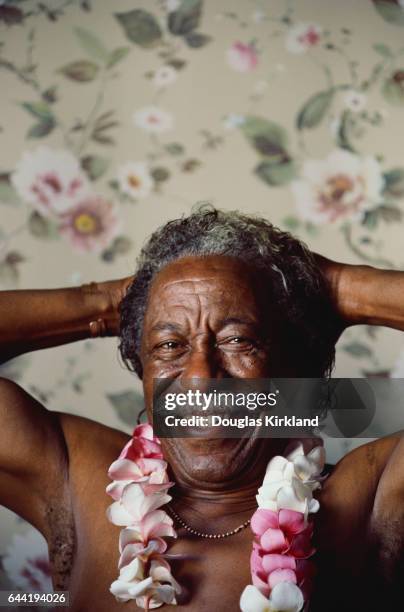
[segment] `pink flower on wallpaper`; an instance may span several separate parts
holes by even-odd
[[[89,194],[91,189],[88,179],[83,172],[77,159],[67,150],[54,150],[47,147],[39,147],[34,150],[24,152],[11,176],[13,185],[22,199],[31,205],[44,216],[63,214],[75,205],[80,200]]]
[[[154,182],[149,169],[145,162],[135,162],[129,161],[118,168],[117,176],[118,182],[121,192],[137,200],[138,199],[145,198],[149,196],[154,186]]]
[[[152,82],[158,89],[167,87],[176,81],[178,77],[178,71],[169,65],[163,65],[156,69],[153,75]]]
[[[379,163],[373,156],[360,157],[350,152],[338,149],[330,153],[324,160],[306,160],[303,165],[301,178],[292,182],[291,188],[295,197],[297,209],[302,219],[318,224],[341,222],[348,220],[360,220],[365,210],[374,208],[380,201],[384,181]]]
[[[362,92],[353,89],[349,89],[345,94],[343,98],[343,102],[345,107],[349,110],[355,113],[359,113],[365,109],[367,102],[367,96]]]
[[[100,196],[94,195],[83,200],[73,208],[61,217],[61,223],[59,227],[60,233],[66,237],[70,242],[74,249],[83,252],[97,252],[107,247],[113,239],[119,232],[121,224],[114,206]]]
[[[21,589],[28,592],[52,592],[53,590],[47,544],[43,536],[35,529],[31,527],[24,535],[15,534],[5,553],[2,562],[3,567],[8,577],[12,584]]]
[[[258,63],[258,57],[256,49],[253,44],[245,44],[241,42],[236,42],[227,50],[226,54],[229,65],[235,70],[239,72],[248,72],[254,69]]]
[[[287,35],[285,44],[288,51],[295,54],[301,54],[320,43],[322,29],[318,24],[302,22],[290,28]]]
[[[135,112],[133,116],[133,121],[136,126],[151,133],[162,133],[171,130],[173,126],[173,118],[171,114],[164,110],[155,106],[147,106]]]

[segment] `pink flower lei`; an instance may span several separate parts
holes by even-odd
[[[176,604],[176,594],[182,590],[171,574],[170,566],[163,556],[168,546],[163,538],[167,536],[176,537],[172,518],[161,507],[172,499],[166,492],[174,483],[168,481],[167,464],[163,458],[160,441],[154,437],[152,427],[146,423],[135,428],[132,438],[123,449],[119,457],[109,468],[108,475],[113,481],[105,490],[115,500],[107,510],[107,517],[113,524],[124,527],[121,531],[119,541],[120,560],[118,564],[119,576],[111,585],[110,590],[118,601],[126,602],[134,598],[138,606],[147,610],[159,607],[165,603]]]
[[[311,544],[313,525],[308,516],[319,509],[319,502],[313,498],[312,492],[321,487],[321,473],[324,467],[325,453],[323,446],[314,447],[306,456],[301,442],[287,457],[275,456],[268,464],[263,483],[257,494],[258,508],[250,520],[254,537],[251,564],[252,584],[245,587],[240,600],[241,612],[301,612],[310,597],[314,566],[308,559],[315,551]],[[160,441],[154,435],[150,424],[142,424],[135,428],[132,439],[126,444],[119,457],[110,467],[108,473],[112,481],[105,490],[114,500],[107,510],[107,517],[114,524],[122,527],[119,540],[119,576],[111,585],[110,590],[117,600],[123,602],[135,599],[138,606],[147,610],[167,604],[177,604],[176,597],[182,590],[172,575],[170,566],[165,557],[167,546],[164,537],[177,537],[172,518],[161,508],[171,500],[168,490],[174,483],[168,481],[167,464],[163,458]]]

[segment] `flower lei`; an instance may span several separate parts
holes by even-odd
[[[312,492],[320,487],[325,459],[324,447],[316,446],[306,456],[300,443],[287,457],[275,456],[268,464],[263,483],[257,494],[258,508],[251,520],[251,527],[255,537],[251,557],[252,584],[247,586],[241,595],[240,606],[242,612],[299,612],[310,597],[314,567],[308,559],[315,552],[311,544],[313,525],[307,516],[318,511],[320,503],[312,497]],[[118,564],[119,576],[111,585],[110,590],[117,600],[123,602],[135,599],[138,606],[147,610],[159,607],[164,604],[177,604],[176,597],[182,590],[172,575],[165,553],[167,545],[163,537],[177,537],[172,518],[160,508],[172,499],[166,492],[174,483],[168,481],[167,464],[163,458],[160,441],[154,435],[150,424],[142,424],[135,428],[132,439],[126,444],[119,457],[110,467],[108,473],[113,482],[108,485],[106,491],[114,500],[107,510],[107,517],[114,524],[122,527],[119,540],[120,559]]]
[[[107,486],[106,492],[115,500],[107,510],[107,517],[113,524],[125,527],[121,531],[119,541],[120,558],[118,563],[119,577],[111,585],[110,590],[118,601],[126,602],[134,598],[138,606],[147,610],[159,607],[164,604],[176,604],[176,594],[182,590],[171,574],[170,566],[163,556],[168,546],[162,538],[166,536],[177,537],[171,517],[164,511],[159,508],[170,501],[172,497],[166,492],[174,483],[168,481],[167,464],[163,459],[159,440],[154,437],[151,425],[141,424],[135,428],[132,439],[126,444],[119,457],[110,467],[108,473],[113,482]]]
[[[313,498],[312,492],[321,487],[321,481],[325,478],[320,475],[323,470],[325,461],[325,451],[323,446],[316,446],[305,456],[303,446],[300,442],[295,450],[286,456],[275,456],[268,464],[263,483],[257,494],[258,507],[251,520],[251,527],[255,537],[250,561],[252,584],[246,587],[241,595],[240,606],[242,612],[299,612],[308,601],[311,593],[314,574],[314,564],[307,559],[316,552],[310,543],[313,530],[313,523],[308,520],[308,514],[318,512],[319,502]]]

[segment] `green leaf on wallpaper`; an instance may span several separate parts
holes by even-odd
[[[185,153],[185,149],[183,145],[181,143],[173,142],[165,145],[164,148],[169,154],[175,156],[180,155]]]
[[[288,230],[292,231],[296,231],[301,225],[301,220],[298,218],[292,215],[285,217],[282,221],[282,225]]]
[[[52,239],[58,237],[59,233],[56,224],[36,211],[31,213],[31,214],[28,220],[28,229],[32,235],[38,238],[45,239]]]
[[[384,185],[383,194],[393,197],[404,197],[404,168],[395,168],[389,171],[388,171],[383,174],[384,181]]]
[[[342,346],[342,350],[354,357],[358,358],[367,357],[372,357],[372,351],[370,347],[359,341],[351,341],[351,342]]]
[[[350,139],[355,136],[355,121],[352,116],[350,111],[346,110],[342,114],[339,127],[336,136],[336,142],[337,146],[341,148],[349,151],[355,153],[356,151]]]
[[[101,253],[101,259],[108,263],[115,261],[116,257],[122,255],[127,254],[133,246],[133,242],[129,236],[121,235],[115,238],[110,246]]]
[[[373,209],[366,211],[363,218],[362,224],[371,230],[375,229],[378,225],[379,221],[383,221],[387,223],[391,223],[398,222],[402,221],[403,215],[402,210],[396,206],[392,204],[381,204]]]
[[[187,44],[190,48],[200,48],[204,46],[209,43],[213,39],[209,36],[198,32],[191,32],[185,36],[185,40]]]
[[[110,53],[98,36],[86,29],[79,27],[75,27],[74,31],[80,44],[82,48],[94,61],[98,62],[107,63],[110,57]]]
[[[49,105],[46,101],[42,100],[37,102],[25,102],[21,103],[21,106],[39,121],[30,128],[27,133],[27,138],[42,138],[48,135],[54,128],[56,124],[55,118]]]
[[[76,82],[80,82],[80,83],[93,81],[98,74],[99,68],[96,64],[87,60],[79,60],[70,63],[63,67],[57,71],[61,73],[66,77]]]
[[[18,282],[19,278],[19,272],[17,267],[12,265],[6,261],[0,261],[0,284],[5,288],[14,288]]]
[[[4,289],[10,289],[14,288],[19,279],[20,273],[19,266],[25,259],[24,255],[22,255],[17,251],[9,251],[6,256],[0,264],[0,283]],[[0,372],[2,369],[0,365]]]
[[[290,159],[287,150],[288,139],[286,130],[278,124],[263,118],[252,116],[247,116],[240,127],[241,131],[256,151],[273,163],[282,164]]]
[[[129,252],[133,245],[132,239],[128,236],[124,235],[120,235],[115,238],[112,244],[112,248],[114,249],[115,254],[120,255],[125,254]]]
[[[361,224],[369,230],[374,230],[378,225],[379,220],[379,216],[376,209],[366,211],[365,212],[361,221]]]
[[[54,118],[52,111],[47,102],[43,101],[36,102],[24,102],[20,105],[32,115],[37,118],[41,120],[49,120]]]
[[[296,119],[296,125],[299,130],[306,129],[311,129],[317,126],[322,121],[330,107],[334,96],[334,89],[330,89],[325,91],[315,94],[307,100],[299,112]]]
[[[317,237],[319,234],[320,230],[319,226],[315,224],[310,221],[306,221],[304,224],[304,227],[307,233],[312,237]]]
[[[52,86],[43,91],[42,93],[42,97],[45,102],[52,104],[56,102],[58,98],[57,91],[57,86]]]
[[[402,221],[403,217],[403,211],[397,206],[393,204],[380,204],[377,209],[382,220],[388,223],[394,222],[398,222]]]
[[[168,168],[160,166],[156,166],[158,167],[153,167],[151,170],[151,175],[153,179],[156,183],[161,183],[166,181],[170,178],[171,174]]]
[[[202,9],[202,0],[182,0],[179,6],[175,11],[171,11],[168,15],[168,29],[173,35],[183,36],[187,35],[199,25]]]
[[[107,135],[102,131],[93,131],[92,135],[91,133],[91,138],[93,141],[106,146],[110,146],[115,144],[115,140],[111,137]]]
[[[404,26],[404,9],[399,4],[394,2],[391,0],[372,0],[376,10],[383,19],[388,22],[392,24],[400,26]]]
[[[196,158],[190,158],[185,160],[181,165],[181,171],[184,172],[189,173],[193,172],[197,169],[202,165],[202,161]]]
[[[166,64],[171,66],[177,70],[181,70],[182,69],[186,66],[187,62],[185,60],[178,58],[170,58],[166,60]]]
[[[12,184],[10,179],[11,173],[5,172],[0,173],[0,203],[5,204],[20,204],[21,200],[17,192]]]
[[[128,54],[131,48],[127,47],[119,47],[115,49],[109,54],[109,56],[108,60],[106,64],[108,68],[111,68],[117,64],[125,58]]]
[[[378,370],[374,371],[362,370],[362,376],[365,378],[390,378],[391,376],[391,370],[386,369],[384,370]],[[376,436],[377,438],[377,433]]]
[[[93,129],[90,136],[92,140],[101,144],[107,145],[114,144],[114,140],[111,138],[107,132],[113,128],[119,126],[119,122],[115,119],[114,114],[114,110],[110,111],[107,111],[103,113],[95,120]]]
[[[54,128],[56,124],[55,120],[52,118],[48,119],[44,119],[35,124],[28,130],[27,134],[27,138],[42,138],[46,136],[51,133]]]
[[[135,9],[128,12],[122,13],[115,13],[115,16],[125,33],[127,38],[132,42],[144,48],[151,48],[157,46],[162,41],[162,31],[156,18],[150,13],[142,9]]]
[[[376,43],[373,45],[373,49],[380,55],[385,58],[389,58],[394,56],[391,50],[386,44],[382,43]]]
[[[83,169],[86,173],[90,180],[96,180],[102,176],[107,170],[110,162],[107,158],[96,155],[87,155],[81,159],[81,165]]]
[[[280,186],[289,183],[296,175],[296,165],[292,159],[288,159],[281,163],[275,163],[268,161],[263,161],[255,168],[255,172],[259,178],[271,186]]]
[[[394,70],[390,77],[386,79],[382,85],[381,92],[384,98],[391,104],[399,106],[404,106],[404,69]]]
[[[109,400],[118,418],[127,425],[134,427],[136,424],[138,414],[144,409],[144,401],[143,394],[135,390],[128,390],[118,393],[114,393],[106,394],[107,399]]]
[[[73,377],[70,381],[71,383],[72,390],[79,394],[83,393],[84,388],[84,384],[87,380],[91,379],[91,374],[88,372],[81,372]]]

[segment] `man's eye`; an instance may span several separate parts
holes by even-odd
[[[186,350],[186,345],[183,341],[167,340],[156,344],[153,348],[153,354],[157,360],[163,360],[167,361],[174,360],[181,358],[184,354]]]
[[[164,349],[173,350],[177,349],[180,345],[180,343],[175,341],[167,341],[160,344],[155,348],[160,349]]]
[[[257,342],[250,338],[242,336],[235,336],[227,339],[219,343],[224,348],[229,347],[236,349],[244,350],[248,350],[253,348],[257,346]]]

